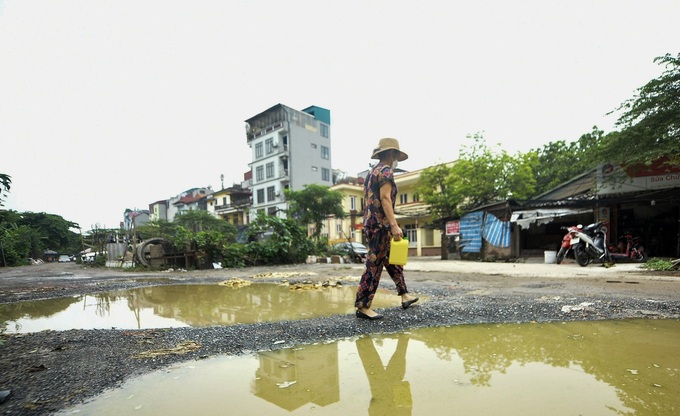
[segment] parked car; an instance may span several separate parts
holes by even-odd
[[[367,252],[367,248],[362,244],[354,242],[341,242],[343,243],[338,243],[333,246],[333,249],[343,253],[349,256],[354,261],[360,262],[364,263],[366,258]]]
[[[67,255],[60,255],[58,261],[59,262],[70,262],[70,257]]]

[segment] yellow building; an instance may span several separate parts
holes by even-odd
[[[208,196],[207,209],[210,213],[218,218],[224,219],[235,225],[241,225],[249,223],[249,212],[251,193],[247,191],[236,185],[229,188],[223,189]]]
[[[432,256],[441,254],[441,230],[426,227],[432,220],[430,206],[419,201],[416,189],[421,174],[424,169],[414,171],[395,175],[394,179],[398,189],[398,193],[395,206],[395,212],[396,218],[405,235],[409,240],[409,256]],[[331,244],[349,239],[356,242],[365,243],[362,235],[364,198],[363,178],[353,179],[348,183],[343,183],[332,186],[331,189],[340,191],[344,193],[343,210],[350,215],[344,219],[328,218],[321,235],[327,235]]]
[[[363,228],[364,187],[354,180],[349,183],[344,183],[333,185],[330,189],[342,192],[345,196],[342,203],[342,209],[348,215],[344,218],[329,218],[323,228],[322,234],[328,237],[331,244],[349,240],[353,242],[362,242],[361,237],[361,228]]]

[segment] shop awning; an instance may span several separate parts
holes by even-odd
[[[592,213],[594,208],[554,208],[552,209],[537,209],[517,211],[512,212],[511,222],[519,224],[522,229],[528,228],[533,223],[537,223],[538,226],[552,222],[556,218],[574,215]]]

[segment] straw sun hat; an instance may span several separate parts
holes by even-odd
[[[372,159],[380,159],[380,153],[389,150],[397,150],[400,154],[397,160],[402,161],[408,159],[408,155],[400,150],[398,140],[393,138],[384,138],[379,141],[378,146],[373,150]]]

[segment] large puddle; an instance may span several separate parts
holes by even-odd
[[[294,320],[339,314],[353,313],[356,287],[332,287],[308,290],[292,290],[288,287],[271,284],[258,284],[237,288],[214,285],[185,285],[157,286],[83,296],[0,305],[0,321],[7,321],[7,333],[23,333],[47,330],[92,329],[147,329],[191,326],[197,327]],[[379,308],[400,306],[400,297],[387,290],[378,290],[372,306]]]
[[[220,414],[313,415],[365,414],[376,415],[555,415],[677,415],[680,411],[680,320],[640,320],[527,324],[478,325],[422,329],[395,335],[376,336],[260,353],[241,357],[223,357],[189,362],[130,381],[121,388],[106,393],[89,403],[67,411],[85,415],[116,415],[123,414],[156,415]]]

